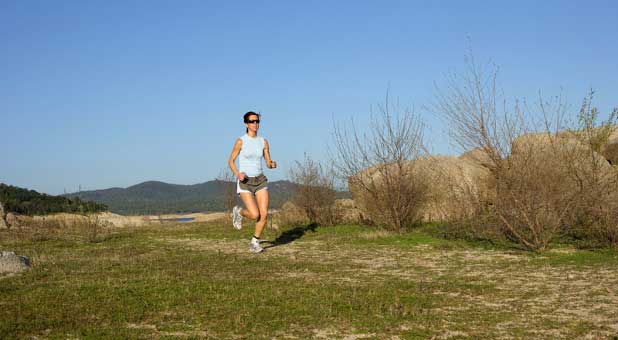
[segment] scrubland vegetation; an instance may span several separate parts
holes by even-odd
[[[593,248],[614,247],[618,245],[618,168],[616,154],[618,142],[618,109],[614,109],[603,121],[593,104],[594,92],[589,93],[578,110],[572,111],[561,97],[544,98],[540,95],[533,105],[524,100],[510,100],[500,95],[496,84],[497,68],[477,64],[473,59],[468,59],[468,68],[463,74],[450,76],[444,85],[438,85],[436,99],[429,109],[440,116],[449,126],[452,138],[463,153],[460,157],[428,155],[423,138],[423,125],[418,114],[408,109],[392,105],[388,99],[372,116],[371,125],[358,128],[353,121],[343,127],[334,126],[334,142],[329,163],[340,180],[346,181],[363,222],[392,232],[404,232],[424,223],[440,223],[444,237],[495,242],[511,242],[526,250],[541,251],[549,249],[555,243],[570,243],[575,246]],[[326,194],[332,187],[332,175],[322,173],[321,164],[308,158],[294,167],[289,179],[298,184],[296,207],[287,206],[288,210],[300,208],[308,220],[322,224],[337,224],[335,220],[318,222],[316,216],[333,216],[334,200]]]
[[[601,120],[591,91],[578,110],[572,111],[561,97],[539,98],[534,105],[500,96],[496,85],[497,71],[469,61],[467,71],[438,87],[436,99],[429,109],[443,118],[462,154],[458,156],[430,155],[426,149],[423,124],[418,113],[387,101],[373,113],[370,126],[357,126],[351,121],[344,130],[335,123],[329,162],[320,162],[306,155],[291,167],[288,177],[294,184],[290,200],[274,213],[263,236],[264,254],[249,254],[247,241],[253,232],[251,224],[238,233],[226,221],[115,228],[90,217],[70,226],[35,220],[17,229],[0,230],[0,246],[31,257],[34,268],[24,274],[0,278],[0,338],[99,338],[328,339],[569,338],[615,338],[618,331],[618,154],[617,109]],[[229,209],[236,203],[232,178],[223,172],[220,179],[226,185],[222,198]],[[347,184],[353,199],[336,199],[341,183]]]

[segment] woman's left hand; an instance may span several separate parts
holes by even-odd
[[[269,165],[269,168],[272,169],[276,168],[277,166],[276,162],[271,160],[268,165]]]

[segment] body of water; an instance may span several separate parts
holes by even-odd
[[[177,218],[167,219],[162,219],[162,221],[182,222],[189,222],[194,220],[194,218],[192,217],[185,217],[181,218]]]

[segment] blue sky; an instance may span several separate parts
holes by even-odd
[[[448,72],[462,70],[469,44],[478,59],[490,59],[501,67],[500,83],[507,96],[534,98],[539,91],[549,95],[562,92],[575,110],[590,87],[596,88],[596,105],[605,113],[618,104],[618,2],[612,1],[335,1],[216,1],[4,1],[0,2],[0,134],[3,146],[0,161],[0,181],[52,194],[82,190],[127,187],[150,179],[179,184],[193,184],[212,180],[225,167],[234,140],[245,132],[241,116],[250,109],[263,113],[260,133],[270,141],[272,157],[281,167],[266,174],[272,179],[285,179],[288,167],[306,153],[316,159],[324,159],[332,131],[332,121],[346,121],[352,116],[362,124],[367,120],[371,106],[382,102],[388,88],[391,97],[416,110],[426,123],[430,148],[436,153],[457,154],[448,139],[444,124],[421,108],[434,98],[434,82],[442,82]]]

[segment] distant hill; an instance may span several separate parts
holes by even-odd
[[[105,204],[112,212],[125,215],[146,214],[182,213],[225,210],[224,198],[226,185],[236,185],[233,183],[214,180],[203,183],[191,185],[182,185],[172,184],[156,181],[148,181],[126,188],[113,188],[101,190],[85,191],[62,195],[69,198],[76,198]],[[290,181],[282,181],[268,182],[270,197],[270,207],[277,208],[290,198],[296,185]]]
[[[25,215],[43,215],[53,213],[66,212],[73,213],[78,212],[80,213],[106,211],[107,207],[105,205],[91,202],[86,202],[76,197],[70,198],[39,193],[35,191],[0,183],[0,200],[7,211]]]

